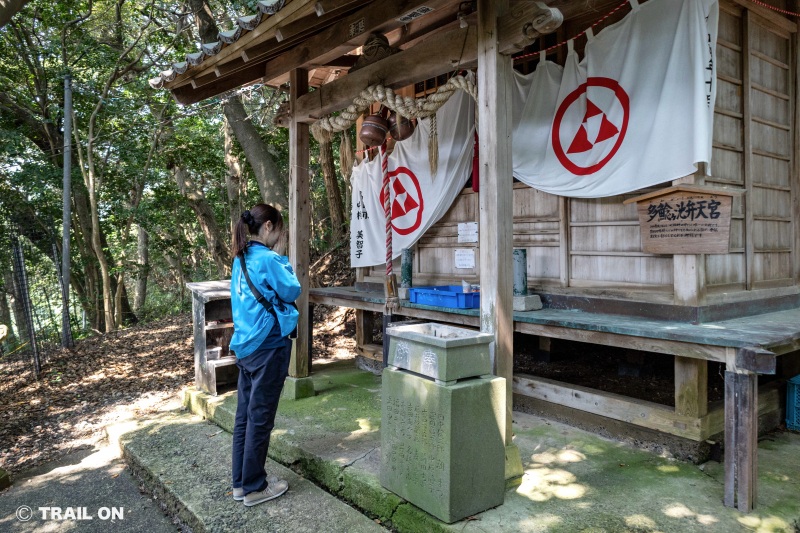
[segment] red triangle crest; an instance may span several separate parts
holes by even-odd
[[[586,113],[582,122],[586,122],[590,118],[603,113],[601,109],[596,106],[592,101],[587,98],[587,108]]]
[[[619,132],[618,128],[610,121],[607,118],[605,114],[603,114],[601,124],[595,143],[598,143],[612,138],[616,136]]]
[[[568,154],[579,153],[588,151],[592,149],[593,145],[588,139],[588,135],[585,126],[583,123],[575,136],[567,151]]]

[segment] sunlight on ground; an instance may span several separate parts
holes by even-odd
[[[523,476],[522,481],[516,492],[534,501],[544,502],[554,497],[559,499],[572,500],[583,497],[587,489],[583,484],[576,483],[577,479],[575,475],[565,470],[550,468],[539,465],[526,470]]]
[[[555,515],[538,514],[533,518],[525,519],[519,522],[518,527],[518,531],[540,531],[544,528],[549,529],[558,525],[564,520],[560,517]]]
[[[656,467],[657,470],[663,473],[676,473],[680,472],[680,468],[678,466],[674,465],[660,465]]]
[[[719,521],[716,517],[709,515],[702,515],[694,512],[685,505],[681,503],[676,503],[664,508],[663,513],[672,518],[689,519],[694,518],[699,523],[703,525],[709,526]]]
[[[645,529],[652,530],[657,528],[656,522],[652,519],[644,515],[638,514],[625,517],[625,522],[627,526],[635,530]]]
[[[791,526],[784,520],[778,517],[772,516],[764,517],[760,517],[752,515],[738,517],[739,523],[754,531],[760,532],[783,531],[792,531]]]

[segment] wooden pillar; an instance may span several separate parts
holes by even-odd
[[[708,412],[708,365],[706,360],[683,357],[676,355],[674,363],[675,367],[675,410],[677,414],[699,418],[705,416]]]
[[[756,503],[757,481],[757,436],[758,432],[757,375],[751,372],[740,371],[729,363],[725,375],[725,437],[724,463],[725,473],[724,504],[729,507],[737,507],[739,511],[747,513],[753,509]]]
[[[513,189],[511,151],[511,107],[510,86],[512,79],[512,58],[499,53],[498,43],[497,18],[508,10],[508,0],[478,0],[478,98],[477,109],[480,167],[480,237],[481,331],[494,334],[495,338],[490,351],[495,374],[506,379],[506,412],[504,432],[506,448],[506,479],[521,479],[522,467],[518,451],[512,444],[513,326],[512,261],[513,217]]]
[[[298,333],[289,368],[289,377],[302,378],[309,376],[309,301],[308,297],[309,283],[309,247],[310,209],[309,198],[310,194],[309,165],[309,125],[298,122],[294,114],[297,98],[308,92],[308,75],[305,69],[296,69],[290,72],[290,109],[291,114],[289,130],[290,164],[289,193],[289,236],[290,240],[289,253],[290,262],[301,284],[303,290],[296,302],[300,315],[297,329]]]

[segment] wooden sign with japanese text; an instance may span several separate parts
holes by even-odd
[[[647,253],[664,254],[720,254],[729,252],[732,197],[740,192],[680,185],[672,187],[627,200],[623,203],[636,202],[640,225],[642,250]]]

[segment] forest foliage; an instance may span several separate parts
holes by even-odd
[[[0,30],[0,273],[0,323],[15,323],[19,304],[12,276],[11,238],[20,236],[30,276],[53,281],[32,294],[39,317],[54,315],[59,322],[60,292],[55,275],[61,244],[62,191],[64,133],[64,78],[70,75],[73,89],[71,279],[72,313],[86,314],[87,328],[107,332],[136,321],[173,313],[190,305],[185,282],[225,278],[229,273],[230,226],[243,209],[263,200],[279,203],[288,196],[288,131],[273,125],[273,118],[288,97],[286,89],[253,84],[191,106],[179,107],[166,89],[152,90],[146,80],[199,47],[200,42],[231,25],[231,21],[254,10],[255,1],[161,0],[32,0]],[[342,241],[345,228],[334,228],[316,146],[311,146],[312,255],[324,252]],[[338,177],[343,203],[347,206],[346,184]],[[257,135],[245,142],[247,132]]]

